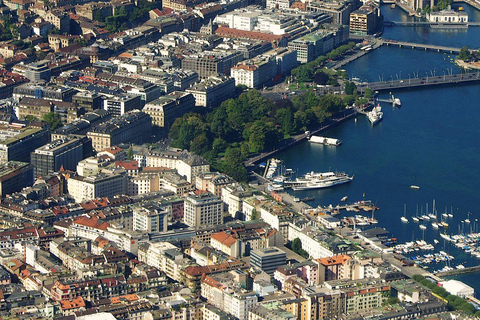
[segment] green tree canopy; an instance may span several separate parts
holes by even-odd
[[[57,128],[62,125],[61,119],[59,114],[54,112],[49,112],[44,115],[43,118],[44,121],[50,124],[51,130],[55,130]]]

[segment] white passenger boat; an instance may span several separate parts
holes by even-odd
[[[367,113],[367,116],[372,125],[372,126],[376,124],[382,120],[383,118],[383,113],[381,108],[380,105],[377,105],[377,107],[373,107],[373,109]]]

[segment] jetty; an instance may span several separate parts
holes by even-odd
[[[468,267],[461,269],[456,269],[448,271],[438,272],[435,273],[436,276],[441,277],[453,276],[455,275],[471,273],[480,272],[480,266],[471,266],[473,267]]]

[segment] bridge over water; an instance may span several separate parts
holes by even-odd
[[[384,40],[377,40],[380,41],[383,45],[392,46],[396,46],[402,48],[420,49],[427,50],[435,51],[439,52],[458,53],[460,52],[461,48],[444,46],[438,45],[426,44],[401,41],[386,39],[382,39]],[[475,49],[469,49],[472,50],[477,50]]]
[[[446,74],[438,76],[416,77],[415,78],[401,79],[394,80],[393,77],[390,81],[368,82],[356,82],[357,88],[361,91],[369,88],[375,91],[382,91],[396,89],[404,89],[420,87],[425,87],[443,85],[456,84],[480,82],[480,72],[469,72],[465,73],[448,75]]]
[[[471,26],[474,27],[478,27],[480,26],[480,22],[462,22],[452,23],[454,22],[446,23],[437,22],[421,21],[384,21],[383,24],[385,26],[401,26],[410,27],[421,26],[426,25],[439,28],[466,28]]]

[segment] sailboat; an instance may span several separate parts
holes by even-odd
[[[401,221],[404,223],[408,223],[408,218],[406,216],[406,204],[404,204],[404,216],[401,217]]]
[[[422,223],[420,226],[419,224],[420,229],[424,230],[428,228],[424,225]]]
[[[419,222],[418,213],[418,205],[417,203],[416,214],[416,215],[412,217],[413,222],[417,223]]]

